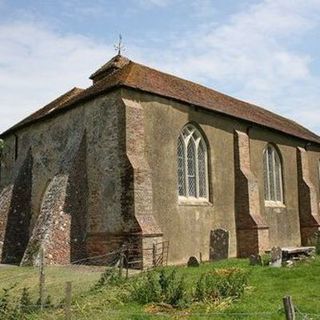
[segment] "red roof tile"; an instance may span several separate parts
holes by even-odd
[[[32,123],[48,116],[75,106],[82,101],[91,99],[98,95],[108,91],[117,87],[127,87],[194,105],[209,110],[237,118],[282,132],[302,139],[320,144],[320,137],[314,133],[295,122],[252,104],[237,99],[200,85],[156,70],[131,61],[126,58],[120,56],[116,56],[106,64],[96,71],[90,78],[94,80],[94,85],[84,90],[75,88],[57,99],[8,130],[2,135]]]

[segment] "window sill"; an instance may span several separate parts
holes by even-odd
[[[286,208],[286,205],[285,204],[281,202],[271,201],[265,201],[265,207],[278,208]]]
[[[178,201],[178,205],[181,206],[213,206],[213,204],[206,199],[189,198],[183,197],[179,197]]]

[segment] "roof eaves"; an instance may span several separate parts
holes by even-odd
[[[134,90],[145,93],[154,95],[177,102],[186,104],[190,106],[200,108],[198,109],[203,109],[210,113],[217,113],[226,116],[230,117],[230,118],[243,121],[248,124],[253,125],[270,130],[275,132],[279,132],[283,134],[289,135],[298,139],[305,142],[310,142],[315,143],[320,146],[320,139],[312,138],[302,138],[301,136],[290,133],[284,130],[277,129],[257,122],[252,121],[240,116],[236,116],[229,113],[218,110],[214,110],[208,107],[198,104],[189,102],[189,101],[177,98],[164,94],[142,89],[137,86],[126,84],[122,84],[121,87]],[[309,131],[314,135],[314,132]],[[285,118],[283,119],[290,120]],[[295,124],[299,126],[299,124]]]

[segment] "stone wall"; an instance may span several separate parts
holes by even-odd
[[[118,250],[126,242],[138,249],[136,255],[143,260],[144,267],[151,264],[152,255],[144,250],[152,247],[153,243],[169,240],[169,263],[186,263],[190,256],[201,256],[205,260],[210,259],[210,233],[216,229],[225,229],[229,235],[228,257],[245,256],[263,251],[274,245],[287,246],[301,244],[300,223],[306,215],[315,218],[319,207],[320,190],[314,167],[320,161],[320,149],[307,150],[308,158],[303,150],[305,142],[216,113],[144,93],[126,89],[120,89],[89,101],[67,112],[15,132],[19,142],[17,158],[14,135],[6,136],[0,190],[0,253],[2,247],[2,261],[27,264],[37,264],[40,247],[45,247],[47,262],[63,264]],[[182,128],[191,121],[204,134],[208,145],[209,187],[209,200],[195,203],[182,202],[177,193],[177,163],[176,159],[177,139]],[[282,155],[285,201],[282,207],[269,207],[264,204],[263,151],[267,143],[274,143]]]
[[[30,149],[27,154],[25,159],[19,169],[18,174],[14,182],[11,196],[9,209],[7,214],[7,218],[2,250],[2,255],[1,259],[2,263],[19,264],[21,260],[28,243],[30,234],[29,231],[29,227],[31,219],[31,203],[32,181],[32,173],[33,159],[31,149]],[[8,202],[4,205],[7,206]]]
[[[105,96],[99,97],[78,107],[51,119],[46,120],[20,130],[16,133],[19,139],[18,158],[14,157],[14,140],[11,135],[5,138],[6,146],[3,162],[6,168],[1,180],[2,196],[0,206],[2,226],[6,224],[6,215],[8,204],[15,204],[15,194],[23,189],[30,199],[18,204],[29,208],[18,208],[17,215],[26,214],[27,222],[23,224],[23,247],[26,248],[30,236],[32,236],[22,262],[24,264],[37,263],[40,246],[45,248],[47,263],[55,263],[64,264],[98,254],[104,254],[120,246],[125,242],[129,231],[136,229],[138,224],[128,209],[131,202],[127,187],[132,182],[126,175],[125,169],[128,164],[125,148],[125,107],[119,96],[119,91]],[[11,232],[1,232],[1,237],[10,240],[4,246],[3,261],[9,261],[11,244],[22,242],[12,241],[15,233],[12,228],[18,218],[8,215],[7,229]],[[33,159],[32,163],[22,164],[31,146],[33,151],[27,159]],[[21,249],[15,262],[19,263],[25,250]],[[14,185],[11,199],[9,193],[4,190],[10,190],[10,184]],[[29,177],[28,185],[22,181],[22,177]],[[27,175],[18,172],[25,172],[25,166],[29,170]]]
[[[169,240],[169,263],[186,263],[191,255],[199,257],[201,251],[204,260],[209,260],[210,244],[210,232],[218,227],[228,230],[232,236],[230,238],[229,256],[236,256],[235,220],[234,215],[234,187],[233,136],[232,123],[222,117],[211,117],[181,104],[155,97],[126,91],[124,95],[127,100],[133,100],[132,104],[139,104],[143,107],[144,146],[143,153],[145,157],[146,167],[151,169],[152,197],[152,210],[154,218],[163,234],[163,240]],[[197,124],[209,141],[209,168],[211,180],[209,181],[210,195],[210,202],[190,204],[179,202],[177,191],[177,168],[176,155],[177,139],[181,130],[189,121]],[[217,171],[217,163],[225,163],[220,167]],[[156,242],[152,238],[150,242]],[[222,148],[225,152],[221,152]]]
[[[261,214],[264,218],[269,228],[269,240],[270,248],[274,246],[286,247],[291,246],[297,246],[301,245],[300,227],[299,218],[298,187],[297,165],[296,150],[300,146],[301,141],[271,131],[266,129],[264,130],[254,127],[249,130],[250,144],[251,169],[258,180],[260,196],[260,202]],[[272,143],[277,149],[280,155],[282,166],[282,171],[284,198],[284,203],[275,205],[265,202],[264,191],[264,179],[263,156],[264,151],[268,143]]]
[[[221,228],[230,232],[229,256],[247,256],[252,253],[262,253],[275,245],[284,246],[296,246],[301,244],[298,193],[298,180],[296,150],[306,142],[276,132],[221,115],[208,112],[199,108],[185,105],[150,95],[124,90],[123,96],[133,104],[142,106],[144,111],[144,131],[143,135],[145,142],[143,151],[148,165],[142,165],[151,170],[153,197],[153,214],[163,234],[163,238],[170,241],[169,262],[174,263],[185,263],[190,255],[199,256],[201,251],[204,260],[209,259],[209,242],[211,230]],[[209,148],[209,181],[210,197],[208,203],[180,203],[177,193],[176,141],[180,131],[189,121],[195,123],[206,136]],[[279,149],[283,162],[283,178],[285,201],[283,205],[271,207],[265,204],[264,193],[263,151],[268,143],[273,143]],[[138,110],[135,117],[141,117]],[[142,123],[139,118],[136,123]],[[137,134],[136,141],[140,138]],[[320,154],[317,150],[318,158]]]
[[[2,256],[3,247],[6,231],[6,230],[8,215],[10,208],[12,197],[13,185],[9,185],[8,187],[4,188],[0,194],[0,256]]]

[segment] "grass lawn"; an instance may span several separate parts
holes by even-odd
[[[291,268],[252,267],[248,265],[248,260],[232,259],[215,263],[206,263],[197,268],[178,267],[178,273],[182,275],[191,289],[201,273],[217,268],[239,267],[249,270],[249,285],[241,299],[233,302],[226,301],[217,306],[209,303],[205,305],[197,305],[185,310],[161,309],[151,305],[143,306],[133,303],[124,303],[121,297],[123,290],[117,287],[110,286],[97,291],[89,290],[100,276],[100,271],[94,268],[76,267],[47,267],[47,283],[48,291],[55,301],[61,301],[64,295],[64,282],[71,280],[73,284],[73,304],[72,311],[73,319],[81,320],[88,319],[131,319],[135,320],[154,319],[284,319],[284,314],[282,310],[282,298],[286,295],[292,295],[295,306],[303,313],[319,314],[306,319],[315,319],[320,318],[320,260],[318,256],[314,261],[305,262]],[[34,295],[37,291],[37,270],[32,268],[9,267],[11,268],[0,267],[0,287],[7,287],[14,282],[18,283],[15,294],[24,286],[30,287]],[[31,315],[28,319],[64,319],[63,309],[45,311],[40,314]]]

